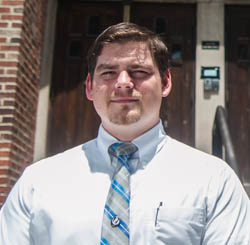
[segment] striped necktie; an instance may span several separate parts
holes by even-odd
[[[112,162],[116,166],[116,170],[112,180],[104,211],[103,221],[102,228],[101,245],[129,245],[129,214],[130,192],[130,177],[131,171],[128,162],[131,157],[138,149],[134,144],[125,142],[119,142],[114,144],[109,147],[109,153],[112,157]]]

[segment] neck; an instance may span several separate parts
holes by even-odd
[[[141,124],[137,125],[135,123],[128,125],[118,125],[112,124],[112,126],[108,127],[103,122],[103,128],[111,135],[120,141],[126,142],[130,142],[132,141],[146,132],[153,128],[159,122],[159,118],[158,120],[154,122],[147,125],[143,125],[145,126],[143,128]]]

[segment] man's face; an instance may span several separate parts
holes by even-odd
[[[162,97],[168,95],[171,87],[170,73],[166,73],[166,78],[162,83],[159,71],[153,60],[149,49],[146,43],[138,42],[128,42],[120,44],[116,43],[105,45],[101,54],[98,58],[92,81],[88,76],[86,92],[88,99],[93,100],[94,106],[102,121],[103,127],[107,130],[112,133],[112,127],[117,126],[125,126],[136,125],[146,130],[154,126],[159,120],[159,113]]]

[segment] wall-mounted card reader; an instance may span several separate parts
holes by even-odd
[[[220,71],[220,67],[201,67],[201,79],[204,79],[204,91],[209,92],[217,92],[219,91],[219,87]]]
[[[219,80],[217,79],[205,79],[204,82],[204,91],[211,92],[218,92],[219,90]]]

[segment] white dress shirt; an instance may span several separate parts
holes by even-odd
[[[221,160],[180,143],[165,135],[161,123],[132,142],[139,147],[139,152],[134,157],[139,159],[139,164],[134,164],[131,179],[130,223],[130,245],[188,245],[209,244],[214,245],[233,244],[250,245],[250,202],[237,177],[228,165]],[[28,167],[12,190],[0,214],[0,245],[95,245],[100,244],[102,222],[104,207],[114,169],[107,151],[109,145],[117,141],[111,136],[100,126],[98,138],[60,154],[43,160]]]

